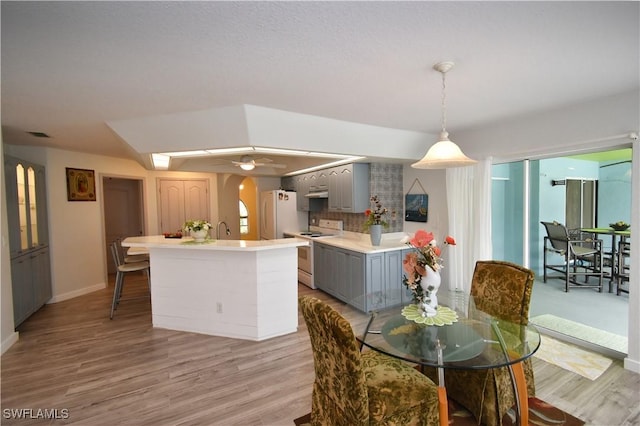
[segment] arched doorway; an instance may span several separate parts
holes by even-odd
[[[247,233],[240,233],[240,239],[245,240],[258,240],[259,236],[257,208],[257,187],[254,180],[250,177],[246,177],[239,186],[239,199],[246,209],[246,217]],[[239,220],[244,222],[244,219],[241,211]]]

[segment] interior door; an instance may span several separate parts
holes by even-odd
[[[183,228],[185,220],[209,220],[209,211],[208,180],[181,180],[159,179],[159,190],[160,222],[161,232],[174,232]]]
[[[110,177],[103,177],[104,208],[105,228],[105,240],[107,257],[108,273],[115,273],[115,267],[112,260],[109,245],[117,239],[132,236],[143,235],[144,231],[144,226],[142,202],[142,181],[135,179],[116,178]]]

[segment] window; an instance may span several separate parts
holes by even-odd
[[[248,210],[245,204],[242,200],[239,201],[240,223],[240,233],[243,234],[247,234],[249,233]]]

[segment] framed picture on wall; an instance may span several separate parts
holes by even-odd
[[[419,222],[427,222],[428,214],[428,194],[405,194],[405,206],[406,210],[405,219],[406,221]]]
[[[70,168],[66,168],[67,189],[68,201],[96,201],[95,176],[94,170]]]

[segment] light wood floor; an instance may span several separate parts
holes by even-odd
[[[292,420],[310,411],[312,385],[314,378],[313,362],[307,330],[300,316],[298,333],[259,342],[253,342],[151,328],[149,299],[122,301],[113,321],[108,316],[112,291],[111,286],[105,290],[44,307],[20,327],[20,340],[1,357],[2,424],[167,425],[293,425]],[[594,425],[640,425],[640,375],[624,370],[618,360],[596,381],[591,381],[534,358],[537,393],[539,397]],[[7,409],[48,409],[68,410],[68,419],[51,422],[40,420],[18,420],[6,418]],[[319,291],[300,286],[300,294],[313,294],[331,304],[353,323],[355,330],[362,330],[367,317]],[[128,277],[123,297],[145,294],[146,284],[142,277]]]

